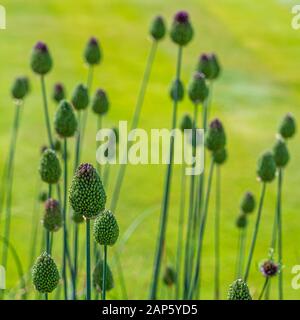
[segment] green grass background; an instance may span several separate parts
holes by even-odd
[[[30,228],[38,177],[39,150],[46,140],[39,82],[28,66],[32,47],[38,39],[48,44],[54,59],[54,68],[47,78],[48,92],[56,81],[65,82],[69,95],[77,83],[86,81],[87,69],[83,62],[82,53],[87,40],[92,34],[100,39],[104,57],[103,61],[96,70],[93,88],[102,87],[108,91],[112,107],[105,121],[105,126],[117,125],[118,120],[130,120],[132,115],[150,44],[148,33],[149,23],[155,14],[165,15],[169,26],[173,15],[178,9],[185,9],[190,12],[195,31],[195,38],[184,51],[182,80],[187,83],[193,71],[200,52],[215,51],[219,56],[223,69],[221,77],[215,85],[211,117],[218,116],[224,123],[228,137],[228,162],[222,169],[221,279],[222,298],[226,297],[227,287],[234,278],[237,237],[237,231],[234,226],[241,196],[245,190],[251,190],[258,196],[261,189],[255,174],[257,158],[262,151],[272,146],[280,119],[289,110],[299,119],[300,84],[299,80],[300,58],[300,32],[291,28],[291,8],[294,1],[265,0],[261,1],[220,0],[216,1],[201,0],[102,0],[66,1],[54,0],[2,0],[7,12],[7,29],[0,32],[1,43],[0,60],[0,165],[2,170],[9,145],[9,140],[14,108],[10,95],[10,86],[15,76],[23,74],[30,75],[32,91],[25,103],[17,152],[13,203],[12,240],[26,268],[28,263]],[[291,161],[285,174],[283,199],[284,261],[284,289],[286,298],[295,299],[300,298],[300,292],[291,288],[291,266],[300,263],[299,240],[299,178],[299,141],[299,135],[290,142]],[[160,207],[165,166],[129,166],[122,192],[117,214],[122,234],[141,212],[149,208]],[[158,209],[147,218],[129,240],[122,255],[122,261],[130,298],[147,298],[151,277],[159,214]],[[159,46],[139,126],[148,129],[170,126],[172,106],[168,96],[169,85],[175,74],[176,48],[167,37]],[[264,281],[257,268],[258,262],[267,256],[271,233],[275,206],[276,184],[268,186],[263,216],[249,281],[250,288],[257,297]],[[212,299],[213,295],[213,215],[214,203],[212,200],[210,209],[204,248],[203,283],[202,298]],[[174,260],[180,189],[180,169],[176,167],[173,178],[165,263]],[[95,161],[95,146],[96,120],[90,113],[83,161]],[[7,272],[7,285],[10,289],[17,284],[17,274],[11,258]],[[193,111],[191,103],[186,99],[180,106],[180,114]],[[119,297],[119,284],[109,297]],[[277,297],[277,286],[272,286],[272,297]],[[249,227],[252,232],[255,215],[252,215]],[[49,108],[53,114],[56,108],[52,102]],[[55,257],[60,263],[60,254]],[[84,263],[80,271],[84,274]]]

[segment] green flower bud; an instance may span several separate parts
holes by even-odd
[[[60,278],[58,270],[56,265],[54,261],[48,253],[44,252],[37,260],[32,269],[33,284],[38,292],[43,293],[51,293],[57,286]]]
[[[252,298],[250,294],[249,289],[246,282],[245,281],[241,279],[238,279],[234,281],[230,286],[228,294],[228,300],[252,300]]]
[[[62,219],[61,208],[59,202],[51,198],[46,201],[45,206],[45,211],[43,219],[43,225],[47,230],[51,232],[55,232],[59,230],[62,225]]]
[[[41,191],[38,197],[38,200],[43,203],[44,202],[48,199],[48,193],[45,191]]]
[[[164,38],[166,32],[166,28],[165,23],[163,17],[159,16],[156,16],[153,20],[150,27],[150,33],[153,39],[157,41],[162,40],[160,39]]]
[[[211,151],[216,151],[225,147],[226,143],[226,137],[224,129],[222,124],[220,120],[218,119],[214,119],[210,124],[210,125],[206,134],[205,143],[207,148]]]
[[[261,181],[266,182],[270,182],[275,178],[276,168],[276,164],[272,153],[270,152],[266,152],[259,158],[258,162],[257,169],[258,178],[259,177]]]
[[[221,70],[218,60],[215,54],[204,54],[200,56],[197,68],[198,71],[203,73],[207,79],[212,80],[216,79],[219,75]]]
[[[72,214],[71,219],[72,217],[72,219],[75,223],[79,224],[83,222],[84,222],[84,216],[82,214],[78,213],[77,213],[73,211]]]
[[[193,76],[193,77],[189,84],[188,88],[188,92],[190,100],[194,103],[197,103],[202,102],[207,98],[208,94],[209,91],[207,85],[206,87],[205,77],[203,73],[196,72]]]
[[[175,16],[171,28],[170,34],[172,41],[180,46],[184,46],[186,45],[192,40],[193,36],[193,30],[192,26],[189,21],[189,17],[187,12],[183,11],[179,11]]]
[[[184,97],[184,86],[181,80],[177,79],[173,81],[170,88],[170,96],[173,101],[182,101]]]
[[[89,103],[89,98],[88,91],[87,87],[82,84],[80,84],[76,86],[72,95],[71,101],[73,105],[76,110],[82,110],[87,108]]]
[[[97,39],[93,37],[91,37],[85,49],[84,53],[84,57],[87,64],[91,65],[95,65],[100,63],[102,56],[100,47]]]
[[[53,100],[58,103],[62,100],[65,99],[66,95],[64,85],[60,83],[56,83],[54,86],[52,96]]]
[[[182,131],[191,129],[193,128],[193,124],[191,116],[188,114],[184,114],[181,121],[180,127]]]
[[[246,214],[242,213],[243,214],[240,214],[236,220],[236,227],[240,229],[246,228],[247,227],[247,223],[248,223]]]
[[[167,266],[165,269],[163,276],[163,281],[165,285],[170,286],[170,287],[176,283],[176,279],[177,279],[176,273],[173,267],[171,266]]]
[[[275,144],[273,148],[273,151],[274,159],[276,163],[277,167],[285,167],[289,161],[289,152],[286,144],[283,139],[278,139]]]
[[[98,89],[95,94],[92,100],[92,107],[93,111],[97,114],[102,115],[106,114],[109,108],[109,101],[107,95],[105,91],[101,89]]]
[[[75,212],[84,216],[89,219],[94,218],[105,209],[106,197],[105,191],[102,184],[101,180],[96,170],[92,165],[87,163],[82,163],[77,169],[73,178],[70,189],[69,196],[70,205]]]
[[[62,150],[61,145],[61,141],[59,139],[55,139],[53,142],[53,149],[57,152],[63,151]]]
[[[119,228],[116,220],[113,214],[110,210],[106,210],[100,214],[96,219],[94,225],[93,233],[95,241],[101,245],[109,245],[111,246],[115,244],[118,238],[119,234]]]
[[[93,285],[96,291],[98,292],[102,292],[103,280],[103,272],[104,274],[103,267],[103,260],[100,260],[96,265],[94,270],[93,273]],[[113,275],[110,268],[108,264],[106,264],[106,288],[105,286],[106,291],[109,291],[113,289],[114,287],[114,282]]]
[[[71,104],[65,100],[61,101],[56,112],[54,120],[54,126],[56,131],[59,136],[65,138],[73,136],[75,134],[77,127],[77,121]]]
[[[40,75],[44,75],[48,73],[52,68],[52,59],[46,44],[42,42],[38,42],[35,46],[32,53],[31,58],[31,67],[34,72]]]
[[[288,113],[283,119],[279,127],[279,132],[281,136],[285,139],[287,139],[293,137],[296,132],[296,123],[295,119],[291,113]]]
[[[216,164],[221,165],[227,160],[227,152],[225,148],[221,148],[223,149],[219,149],[213,152],[212,155],[213,159]]]
[[[39,171],[42,181],[43,181],[49,184],[54,184],[58,182],[61,175],[61,168],[59,160],[55,152],[54,151],[50,149],[46,149],[42,155],[42,157],[40,163]]]
[[[253,193],[249,192],[246,192],[243,197],[241,201],[240,207],[242,212],[246,214],[251,213],[254,211],[256,203],[255,204],[255,199]]]
[[[28,78],[24,77],[17,77],[14,82],[11,90],[12,96],[15,99],[21,100],[22,99],[28,94],[29,90],[29,83]]]

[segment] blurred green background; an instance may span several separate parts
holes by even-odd
[[[7,12],[7,29],[0,31],[1,42],[0,61],[0,170],[3,168],[8,149],[14,108],[10,93],[10,87],[14,77],[20,74],[28,75],[31,81],[32,91],[25,103],[17,151],[13,200],[12,241],[18,252],[25,269],[28,265],[31,220],[37,191],[40,148],[46,141],[39,80],[29,69],[29,59],[32,47],[39,40],[45,41],[50,48],[54,61],[54,69],[46,78],[49,94],[55,81],[64,82],[69,95],[77,83],[86,82],[87,68],[83,62],[82,53],[88,38],[93,35],[100,39],[104,57],[100,66],[96,68],[93,88],[102,87],[107,90],[111,103],[111,109],[105,119],[105,127],[117,125],[119,120],[131,119],[150,44],[148,32],[150,22],[154,15],[160,14],[165,17],[169,25],[175,12],[180,9],[189,10],[195,31],[195,38],[184,51],[182,79],[185,83],[189,81],[200,53],[216,51],[223,68],[222,75],[215,85],[211,117],[217,116],[221,118],[227,130],[229,159],[222,171],[221,278],[222,297],[226,298],[227,287],[234,278],[237,238],[235,223],[241,196],[248,189],[259,195],[260,187],[255,174],[256,162],[260,153],[273,145],[277,128],[282,116],[290,110],[299,119],[300,84],[299,80],[300,58],[300,32],[291,28],[291,8],[294,1],[186,0],[100,0],[65,1],[55,0],[2,0]],[[148,298],[165,170],[164,166],[128,166],[117,213],[122,235],[136,217],[146,210],[154,210],[131,237],[121,256],[130,299]],[[291,288],[291,266],[300,263],[299,178],[299,145],[300,139],[299,135],[289,143],[292,158],[285,175],[283,201],[284,257],[284,286],[286,298],[297,299],[300,293]],[[159,46],[139,126],[147,129],[170,127],[172,106],[168,96],[169,85],[175,74],[176,48],[167,37]],[[263,216],[249,281],[250,288],[257,298],[264,281],[258,270],[258,262],[267,257],[275,207],[276,183],[268,187]],[[180,167],[176,166],[173,178],[170,212],[164,263],[174,262],[180,190]],[[204,246],[203,285],[202,298],[211,299],[213,295],[213,230],[214,196],[213,192]],[[95,162],[95,144],[96,122],[94,115],[90,114],[82,160]],[[10,255],[7,273],[7,288],[13,288],[17,283],[17,273]],[[180,106],[180,114],[193,111],[191,103],[186,98]],[[121,297],[118,282],[116,288],[109,295],[110,299]],[[277,297],[277,285],[273,285],[271,297]],[[250,219],[250,232],[254,223],[254,214]],[[56,107],[51,101],[50,108],[52,115]],[[55,241],[60,249],[60,234]],[[85,274],[82,260],[81,275]],[[113,179],[117,168],[112,168]],[[60,257],[57,253],[56,260],[60,263]],[[37,252],[41,249],[38,241]],[[108,194],[110,202],[111,194],[109,189]],[[42,207],[37,214],[42,214]],[[73,140],[70,144],[73,151]]]

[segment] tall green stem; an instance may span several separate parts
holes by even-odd
[[[150,294],[150,299],[156,299],[158,282],[159,278],[161,263],[163,249],[165,242],[165,237],[167,222],[170,191],[174,151],[174,138],[173,134],[170,138],[170,147],[169,162],[167,168],[165,184],[161,215],[160,222],[160,227],[154,266],[154,270],[152,280],[152,284]],[[182,58],[182,47],[179,45],[178,52],[176,72],[176,76],[177,84],[180,79],[181,68]],[[178,101],[176,96],[173,103],[172,130],[176,128],[177,116],[177,109]],[[178,86],[176,89],[176,93],[178,93]]]
[[[65,300],[69,299],[68,298],[68,289],[67,280],[66,267],[67,249],[66,251],[67,245],[67,221],[66,217],[67,205],[68,182],[68,172],[67,167],[68,169],[67,162],[67,140],[68,139],[64,138],[64,195],[63,216],[63,250],[62,273],[64,284],[64,292]]]
[[[277,212],[278,232],[278,257],[279,265],[281,270],[280,270],[278,279],[279,279],[278,285],[279,293],[279,300],[283,300],[283,285],[282,260],[282,221],[281,206],[282,190],[283,170],[282,168],[279,168],[278,173],[278,185],[277,206]]]
[[[181,176],[181,189],[180,206],[178,224],[178,231],[177,246],[176,267],[176,276],[177,274],[176,289],[175,293],[176,295],[176,300],[180,299],[179,298],[180,292],[180,288],[181,262],[182,258],[183,236],[184,217],[185,205],[185,198],[186,182],[185,167],[186,166],[182,165]]]
[[[184,288],[184,292],[185,296],[188,293],[189,281],[192,270],[192,254],[193,256],[192,247],[192,229],[194,229],[193,223],[195,222],[193,218],[194,206],[195,184],[195,175],[193,174],[191,175],[190,186],[189,211],[188,218],[187,232],[186,236],[185,255]],[[194,138],[194,131],[197,126],[197,114],[198,108],[197,104],[194,104],[194,111],[192,129],[192,142]],[[196,148],[192,144],[193,152],[193,157],[195,157]],[[193,163],[193,168],[195,167],[195,163]]]
[[[216,196],[215,217],[214,229],[215,243],[215,271],[214,275],[215,289],[215,295],[214,293],[215,300],[219,300],[220,298],[220,221],[221,199],[221,179],[220,166],[217,166],[216,177]]]
[[[47,131],[48,136],[48,140],[51,148],[53,149],[53,140],[51,130],[50,120],[49,116],[48,107],[47,97],[45,81],[44,75],[41,75],[41,84],[43,100],[44,112],[45,119]]]
[[[261,300],[266,289],[268,285],[269,281],[269,277],[266,277],[262,290],[259,296],[258,300]]]
[[[98,116],[97,117],[97,131],[99,131],[102,127],[102,116],[100,115]],[[101,177],[101,167],[99,162],[97,160],[96,162],[97,170],[100,177]],[[99,142],[98,142],[96,147],[98,148],[99,144]]]
[[[86,300],[90,300],[91,298],[91,269],[90,262],[91,264],[90,249],[90,220],[88,219],[86,219]]]
[[[196,260],[196,264],[194,276],[189,289],[188,299],[192,299],[195,290],[198,284],[199,278],[200,280],[200,274],[202,261],[201,254],[202,256],[202,251],[203,241],[206,223],[208,211],[209,201],[212,181],[213,175],[214,164],[214,160],[212,158],[211,161],[209,172],[207,188],[206,194],[205,201],[202,214],[201,215],[201,219],[199,231],[198,242],[198,246]],[[199,290],[198,293],[199,295]]]
[[[155,56],[157,48],[157,42],[153,41],[151,46],[149,55],[147,61],[146,66],[138,95],[132,122],[131,125],[131,130],[135,129],[138,124],[141,112],[144,101],[146,91],[150,77],[151,71]],[[114,189],[113,193],[110,207],[113,213],[114,211],[115,213],[117,205],[122,184],[125,174],[126,164],[122,163],[119,168]],[[125,153],[122,157],[126,157]]]
[[[107,245],[104,245],[104,251],[103,268],[103,276],[102,281],[103,279],[102,286],[102,300],[106,300],[106,281],[107,265]]]
[[[260,198],[258,212],[255,227],[254,231],[251,245],[250,250],[249,257],[248,255],[248,260],[244,277],[244,280],[247,281],[249,274],[252,260],[256,242],[261,216],[266,187],[266,183],[264,182],[263,181],[261,194]]]
[[[239,239],[239,246],[237,258],[237,264],[236,277],[237,279],[242,277],[243,272],[244,260],[245,248],[246,240],[247,228],[245,227],[240,230]]]

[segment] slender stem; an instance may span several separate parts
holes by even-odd
[[[73,300],[76,300],[77,298],[76,289],[77,283],[76,281],[78,269],[78,251],[79,233],[79,227],[77,223],[75,223],[74,228],[74,270],[73,287]]]
[[[77,123],[78,125],[76,135],[75,150],[74,167],[74,173],[77,168],[79,164],[80,158],[80,151],[81,133],[81,117],[82,111],[78,111],[77,114]]]
[[[178,230],[177,247],[176,268],[177,281],[176,282],[176,300],[180,299],[179,298],[180,292],[180,285],[181,263],[182,252],[183,242],[183,231],[184,221],[185,201],[186,179],[185,171],[185,167],[186,166],[182,165],[181,176],[181,189],[180,206],[178,224]]]
[[[62,242],[63,248],[63,254],[62,269],[62,273],[64,284],[64,292],[65,300],[69,299],[68,298],[68,287],[67,280],[66,267],[67,249],[66,251],[67,245],[67,221],[66,217],[67,207],[68,179],[67,160],[67,140],[68,139],[64,138],[64,195],[63,216],[63,244]]]
[[[193,252],[192,247],[192,229],[194,229],[193,225],[195,221],[194,222],[193,216],[194,206],[195,184],[195,175],[193,174],[191,175],[190,186],[189,211],[188,218],[188,222],[186,238],[186,244],[185,249],[186,255],[185,255],[184,288],[184,294],[186,295],[188,291],[189,281],[192,270],[192,256]],[[197,115],[198,107],[196,103],[194,105],[194,111],[192,129],[192,142],[194,138],[194,131],[197,126]],[[192,144],[193,152],[193,157],[195,157],[195,154],[196,150]],[[193,168],[195,167],[195,163],[193,163]]]
[[[46,251],[48,254],[52,254],[50,252],[50,234],[49,230],[46,230],[45,234],[46,236]],[[52,195],[52,186],[50,183],[48,186],[48,199],[50,199]]]
[[[155,56],[157,48],[157,41],[153,41],[151,46],[144,73],[143,77],[136,102],[135,109],[131,126],[131,130],[135,129],[138,124],[141,112],[144,101],[146,90],[149,82],[151,71]],[[125,174],[126,164],[121,164],[119,168],[115,185],[113,193],[110,207],[113,213],[116,211],[117,205],[122,184]],[[125,154],[121,156],[125,158]]]
[[[220,298],[220,221],[221,199],[221,179],[220,166],[217,166],[216,177],[216,197],[215,218],[215,223],[214,227],[215,239],[215,277],[214,275],[215,281],[215,300],[219,300]]]
[[[259,296],[258,300],[261,300],[266,289],[268,285],[269,279],[269,277],[266,277],[262,290]]]
[[[90,300],[91,298],[91,268],[90,264],[91,260],[90,253],[90,220],[88,219],[86,219],[86,300]]]
[[[198,242],[198,246],[196,260],[196,264],[194,276],[192,281],[191,284],[188,296],[189,299],[191,299],[197,286],[198,282],[200,278],[201,265],[202,261],[201,254],[202,256],[202,251],[203,241],[206,223],[208,211],[209,202],[212,180],[213,176],[214,162],[212,158],[211,161],[209,172],[207,188],[204,206],[203,207],[203,211],[201,215],[201,219],[199,231]],[[198,295],[200,288],[200,284],[199,286]]]
[[[254,231],[251,245],[250,250],[249,257],[248,255],[248,260],[244,277],[244,280],[247,281],[249,274],[252,260],[256,242],[261,216],[266,187],[266,183],[264,181],[262,187],[262,188],[259,205],[257,217]]]
[[[174,138],[173,134],[170,138],[170,147],[169,162],[167,168],[165,184],[161,215],[160,222],[160,227],[155,258],[151,290],[150,293],[150,299],[156,299],[157,289],[160,271],[162,254],[165,242],[166,227],[167,225],[168,210],[170,191],[174,151]],[[176,80],[180,80],[180,76],[182,59],[182,48],[180,45],[178,49],[178,54],[176,72]],[[173,104],[172,129],[175,129],[177,120],[177,109],[178,101],[175,97]],[[178,86],[177,88],[176,92],[178,92]]]
[[[281,206],[282,190],[283,170],[282,168],[279,168],[278,177],[278,185],[277,206],[277,212],[278,232],[278,257],[280,269],[279,275],[278,279],[279,279],[278,285],[279,293],[279,300],[283,300],[283,283],[282,260],[282,219]]]
[[[245,247],[246,239],[246,235],[247,231],[246,227],[240,230],[240,243],[238,260],[237,277],[237,278],[241,278],[242,277],[244,262]]]
[[[102,286],[102,300],[106,300],[106,281],[107,265],[107,245],[104,245],[104,251],[103,268],[103,276],[102,281],[103,279]]]
[[[21,113],[21,105],[16,103],[15,109],[15,113],[14,120],[11,137],[10,149],[8,158],[7,167],[5,186],[7,188],[5,205],[6,207],[5,217],[4,236],[7,241],[10,242],[10,235],[11,213],[12,194],[13,184],[13,180],[14,162],[16,147],[18,133]],[[3,244],[2,259],[2,266],[6,269],[8,254],[8,247]]]
[[[48,140],[51,148],[53,149],[53,140],[51,130],[50,120],[49,115],[48,108],[47,97],[45,81],[44,75],[41,75],[41,84],[43,100],[44,112],[48,137]]]
[[[102,116],[100,115],[98,116],[97,117],[97,131],[99,131],[102,127]],[[96,164],[98,173],[100,176],[101,178],[101,167],[99,161],[98,163],[98,160]],[[97,146],[95,147],[99,148],[98,147],[100,143],[101,142],[97,142]]]

